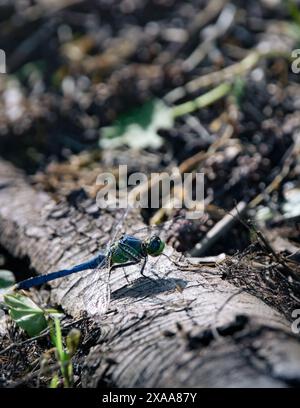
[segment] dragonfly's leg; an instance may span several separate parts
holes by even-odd
[[[146,278],[151,280],[152,281],[156,282],[155,279],[154,279],[150,277],[145,275],[144,272],[147,261],[147,257],[146,256],[144,261],[140,272],[142,276]]]
[[[111,271],[118,268],[123,267],[125,267],[135,265],[139,263],[140,261],[139,259],[138,261],[134,261],[123,264],[117,264],[110,267],[110,272],[109,272],[111,275]],[[145,267],[146,265],[147,259],[146,257],[143,263],[142,267],[140,271],[141,275],[146,278],[151,280],[152,281],[156,282],[156,280],[150,277],[145,275],[144,272]]]
[[[153,275],[155,275],[159,280],[160,278],[160,277],[155,271],[153,268],[154,267],[155,268],[159,260],[158,258],[155,263],[153,264],[155,265],[152,265],[151,271]]]
[[[117,264],[110,267],[110,274],[112,270],[123,267],[123,268],[129,266],[135,265],[139,263],[141,261],[132,261],[134,262],[130,262],[121,264]]]
[[[123,267],[122,269],[125,277],[128,284],[130,284],[130,282],[128,278],[128,276],[126,272],[126,268]]]

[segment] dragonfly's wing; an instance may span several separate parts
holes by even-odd
[[[110,300],[110,284],[109,280],[110,278],[109,259],[106,257],[104,262],[99,265],[93,272],[89,278],[84,296],[84,301],[86,309],[89,315],[93,316],[95,318],[105,314],[109,306]],[[115,223],[113,228],[111,240],[107,243],[105,253],[109,253],[111,243],[115,241],[121,230],[129,211],[128,207],[121,216]]]
[[[98,317],[106,313],[108,309],[110,301],[109,269],[107,263],[107,259],[105,258],[98,267],[94,269],[93,273],[89,275],[87,284],[85,289],[84,298],[84,302],[86,310],[89,315],[93,317]]]
[[[153,235],[157,235],[169,245],[181,252],[188,250],[196,244],[199,236],[200,238],[203,234],[203,229],[208,219],[207,213],[195,220],[191,220],[182,215],[174,217],[170,220],[155,226],[149,226],[133,232],[131,234],[143,240]]]
[[[184,219],[184,216],[177,216],[170,220],[162,223],[158,225],[150,225],[133,231],[130,235],[133,235],[141,239],[145,239],[155,234],[155,235],[159,235],[162,239],[166,239],[171,228],[179,221]]]

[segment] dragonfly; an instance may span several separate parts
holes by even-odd
[[[169,258],[164,252],[167,237],[166,233],[178,218],[179,220],[182,216],[173,217],[173,219],[155,226],[147,226],[128,234],[121,234],[120,231],[130,209],[127,209],[121,218],[113,228],[114,234],[111,240],[107,244],[105,249],[101,251],[95,256],[82,263],[73,266],[67,269],[62,269],[57,271],[42,275],[31,277],[17,283],[8,289],[8,292],[20,290],[27,290],[33,287],[37,286],[84,271],[91,271],[83,276],[85,283],[78,293],[84,302],[87,312],[94,317],[103,315],[107,311],[110,301],[110,278],[113,270],[119,268],[124,268],[134,265],[141,264],[140,274],[145,278],[152,279],[144,274],[145,268],[149,257],[159,258],[161,254]],[[124,269],[125,276],[127,280],[127,277]],[[163,235],[165,239],[161,239]]]
[[[105,267],[109,269],[110,273],[115,269],[119,267],[126,267],[137,264],[143,261],[140,272],[142,276],[147,277],[144,273],[144,270],[149,256],[156,257],[162,254],[165,247],[165,243],[159,236],[155,235],[151,236],[149,239],[143,240],[134,236],[124,234],[117,242],[113,243],[106,254],[101,253],[89,260],[80,264],[76,265],[69,269],[65,269],[38,276],[32,277],[17,283],[13,288],[17,290],[27,289],[76,273],[90,269],[95,269]]]
[[[125,268],[132,265],[142,264],[140,273],[144,278],[153,279],[143,273],[149,257],[158,257],[163,253],[165,246],[165,241],[155,234],[153,234],[143,239],[133,235],[122,234],[119,239],[115,240],[117,233],[116,233],[112,242],[107,245],[106,251],[100,252],[95,256],[82,263],[76,265],[68,269],[64,269],[46,274],[32,277],[19,282],[9,289],[13,291],[20,290],[26,290],[52,281],[61,278],[87,270],[91,270],[87,277],[87,281],[89,285],[89,290],[85,290],[82,294],[83,300],[86,306],[86,309],[91,316],[95,317],[103,315],[108,309],[110,301],[110,277],[113,270],[119,268]]]

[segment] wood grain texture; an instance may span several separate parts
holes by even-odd
[[[300,384],[300,347],[299,338],[292,334],[290,324],[285,317],[259,299],[222,280],[218,270],[198,266],[190,267],[184,259],[180,261],[180,267],[165,257],[149,262],[145,273],[151,275],[151,269],[156,261],[155,270],[159,275],[155,282],[140,276],[138,266],[127,268],[126,278],[122,269],[114,271],[111,285],[112,297],[109,311],[96,319],[91,334],[92,342],[82,370],[82,385],[88,387],[94,387],[105,384],[121,387],[177,387],[181,386],[210,387],[218,386],[231,387],[237,386],[254,387],[282,387]],[[0,243],[15,256],[29,258],[32,266],[38,273],[45,273],[67,267],[87,259],[107,243],[113,232],[114,218],[122,216],[120,212],[112,213],[99,210],[95,203],[80,193],[64,203],[55,203],[46,193],[35,190],[21,173],[5,161],[0,161]],[[92,273],[84,272],[52,283],[52,303],[61,305],[65,312],[75,317],[85,313],[90,314],[89,305],[85,300],[85,295],[93,285]],[[132,213],[126,220],[127,233],[143,224],[137,213]],[[167,248],[167,253],[175,257],[171,248]]]

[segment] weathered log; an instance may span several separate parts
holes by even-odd
[[[154,282],[140,276],[138,266],[130,267],[125,278],[122,268],[113,272],[111,285],[112,295],[110,307],[106,314],[99,317],[100,335],[85,360],[82,372],[82,385],[88,387],[95,387],[104,383],[120,387],[177,387],[181,386],[212,387],[216,386],[281,387],[300,384],[300,340],[292,334],[290,324],[283,315],[260,300],[223,280],[217,269],[198,266],[191,268],[183,259],[181,268],[165,257],[160,257],[155,268],[160,277]],[[0,161],[0,243],[16,257],[29,257],[32,267],[39,273],[45,273],[78,263],[88,258],[107,243],[113,233],[114,218],[122,215],[117,212],[113,213],[99,210],[93,201],[75,194],[68,202],[56,203],[45,193],[34,189],[23,174],[8,163]],[[65,312],[76,317],[84,312],[90,315],[89,304],[84,301],[84,293],[91,290],[92,274],[83,272],[52,283],[52,303],[61,305]],[[132,212],[125,221],[127,233],[142,223],[137,214]],[[147,267],[146,274],[151,274],[152,260]],[[169,255],[173,255],[173,249],[167,248]]]

